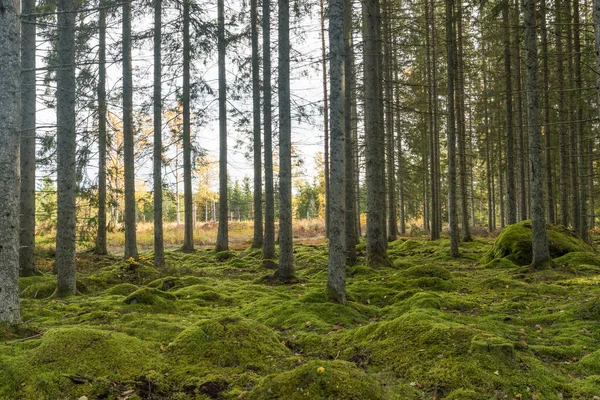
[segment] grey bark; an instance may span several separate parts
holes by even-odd
[[[329,237],[330,211],[330,205],[329,201],[330,193],[330,172],[329,168],[330,162],[330,155],[329,148],[330,144],[329,129],[329,106],[327,80],[327,62],[326,41],[325,36],[326,32],[325,27],[325,15],[324,0],[320,0],[321,35],[322,53],[322,70],[323,100],[324,130],[324,153],[323,157],[324,165],[325,195],[325,226],[326,236]]]
[[[558,99],[558,120],[563,122],[558,125],[559,132],[559,143],[560,171],[559,175],[560,197],[559,206],[560,204],[560,223],[567,227],[569,223],[569,158],[567,146],[568,146],[568,133],[566,123],[568,116],[565,94],[564,61],[563,46],[563,19],[560,0],[556,0],[556,7],[557,11],[556,20],[556,68]]]
[[[504,58],[505,80],[506,118],[506,182],[507,204],[507,223],[512,224],[516,223],[517,215],[517,201],[515,189],[515,170],[514,161],[515,157],[514,152],[513,121],[512,81],[511,72],[511,48],[509,10],[509,0],[505,0],[502,12],[504,40]]]
[[[278,51],[279,61],[278,68],[279,72],[278,81],[279,115],[279,156],[280,160],[279,183],[280,198],[279,229],[279,263],[277,273],[278,279],[282,282],[290,281],[294,277],[292,218],[292,196],[291,185],[292,181],[291,160],[291,115],[290,92],[290,49],[289,28],[290,24],[289,7],[289,0],[278,0],[279,10]]]
[[[435,205],[432,210],[437,214],[436,220],[437,224],[436,228],[432,227],[431,240],[436,240],[440,238],[442,227],[441,200],[441,173],[440,154],[438,106],[437,69],[437,53],[436,48],[437,44],[437,40],[435,12],[435,1],[431,0],[430,14],[431,38],[431,75],[432,85],[431,89],[432,95],[433,121],[433,151],[434,153],[432,167],[434,169],[431,180],[432,190],[436,195],[431,197],[435,199]]]
[[[125,224],[125,259],[133,258],[137,260],[139,257],[137,248],[136,231],[136,211],[135,188],[134,141],[133,122],[132,112],[133,108],[132,68],[131,51],[131,0],[125,0],[123,3],[123,20],[122,24],[123,34],[123,126],[124,148],[124,166]]]
[[[216,246],[216,251],[223,251],[228,249],[228,223],[227,168],[227,117],[226,94],[226,81],[225,58],[226,45],[224,21],[224,0],[218,0],[218,64],[219,86],[219,131],[220,145],[219,168],[219,222]]]
[[[253,102],[253,124],[254,174],[254,188],[253,199],[254,223],[252,248],[261,248],[263,244],[263,223],[262,200],[262,151],[261,128],[260,89],[259,41],[258,34],[258,4],[257,0],[251,0],[251,36],[252,58],[252,80]]]
[[[385,89],[385,129],[386,151],[387,203],[387,241],[393,241],[397,239],[398,231],[396,214],[395,177],[396,173],[394,155],[395,151],[394,134],[394,84],[392,80],[393,57],[392,52],[391,18],[390,5],[386,1],[384,4],[383,29],[384,54],[383,63],[383,69]]]
[[[523,126],[523,111],[521,61],[521,51],[520,49],[521,41],[520,11],[519,0],[514,0],[514,17],[513,21],[514,35],[514,56],[512,60],[514,64],[515,97],[514,101],[515,107],[515,120],[517,140],[517,174],[518,216],[518,220],[526,220],[528,204],[527,197],[527,181],[526,176],[527,152],[525,144],[525,136]]]
[[[345,166],[344,157],[344,141],[345,119],[344,115],[345,83],[344,75],[345,55],[344,24],[344,0],[329,0],[329,32],[330,54],[330,83],[331,105],[330,112],[331,142],[330,185],[329,210],[330,214],[329,235],[329,251],[327,289],[328,297],[333,300],[342,304],[346,303],[345,283],[346,277],[345,271],[346,257],[345,250],[344,170]]]
[[[385,150],[383,123],[381,118],[382,102],[381,94],[378,88],[381,83],[380,70],[378,66],[380,55],[380,26],[381,20],[379,0],[363,0],[363,9],[364,27],[363,31],[364,41],[363,49],[364,53],[365,137],[365,151],[367,198],[367,235],[366,246],[367,264],[373,266],[388,263],[386,251],[385,191],[385,164],[382,156]]]
[[[600,71],[600,0],[593,0],[593,17],[594,25],[595,47],[595,57],[596,71]],[[597,105],[598,109],[597,111],[600,119],[600,74],[596,74],[597,92]]]
[[[573,14],[574,44],[573,49],[574,53],[575,93],[576,122],[575,127],[576,131],[577,151],[579,198],[579,234],[584,240],[588,240],[587,186],[586,166],[585,157],[587,139],[584,131],[582,89],[583,84],[582,77],[580,19],[579,1],[573,1]]]
[[[184,242],[182,248],[183,251],[190,252],[194,250],[193,229],[193,202],[192,179],[191,146],[190,95],[190,65],[191,61],[190,56],[190,7],[189,0],[184,0],[183,3],[183,99],[183,157],[184,179]]]
[[[535,0],[525,0],[524,16],[525,28],[526,63],[527,116],[529,141],[529,149],[531,173],[532,238],[532,269],[539,269],[551,261],[547,240],[543,192],[543,172],[541,142],[541,136],[539,108],[539,97],[537,77],[537,65],[538,61],[537,50],[537,41],[535,21]]]
[[[468,186],[468,180],[466,150],[466,127],[465,116],[466,112],[465,107],[465,95],[464,72],[462,18],[462,5],[459,1],[457,5],[456,22],[457,35],[456,90],[457,133],[458,151],[458,169],[460,193],[461,227],[462,240],[466,242],[472,241],[470,230]]]
[[[545,149],[545,171],[547,208],[548,222],[554,225],[556,215],[555,206],[554,181],[553,177],[551,128],[550,119],[551,115],[549,85],[548,41],[548,34],[546,20],[546,0],[542,0],[540,6],[540,24],[542,51],[542,75],[544,114],[544,123],[543,128]]]
[[[454,28],[454,0],[446,0],[446,31],[447,53],[447,110],[448,116],[447,120],[448,138],[448,183],[449,187],[448,200],[448,214],[451,245],[451,253],[452,257],[459,257],[459,252],[458,244],[459,240],[457,209],[457,199],[456,152],[456,135],[455,106],[454,102],[455,96],[456,66],[456,34]]]
[[[56,93],[57,103],[57,222],[55,269],[57,273],[57,295],[64,296],[76,293],[75,259],[76,243],[76,193],[77,189],[76,174],[76,135],[75,112],[75,91],[76,87],[75,72],[75,4],[73,0],[58,0],[58,41],[57,46],[58,64],[56,73],[57,89]]]
[[[0,278],[0,322],[6,322],[12,324],[20,323],[20,311],[18,279],[19,274],[19,135],[20,126],[18,105],[19,99],[19,29],[17,16],[19,4],[17,0],[4,2],[4,8],[0,12],[0,41],[2,45],[0,49],[0,85],[0,188],[0,206],[3,211],[0,215]]]
[[[106,73],[106,5],[104,0],[100,1],[99,20],[99,58],[98,87],[97,91],[98,95],[98,151],[99,165],[98,188],[98,227],[96,240],[95,253],[102,255],[107,254],[106,209],[107,185],[106,169],[107,131],[107,124]]]
[[[153,195],[154,205],[154,266],[159,267],[164,267],[163,215],[162,210],[163,205],[162,164],[162,74],[162,54],[161,50],[162,28],[162,0],[154,0],[154,77],[153,114],[154,132],[153,157],[153,187],[154,191]]]
[[[21,276],[27,276],[36,274],[34,251],[35,245],[35,214],[36,142],[36,79],[35,75],[36,35],[35,0],[22,0],[21,39],[21,120],[20,161],[21,182],[20,191],[20,217],[19,260]]]
[[[426,48],[426,80],[427,88],[428,118],[429,147],[429,160],[431,215],[430,217],[431,223],[430,233],[432,241],[439,238],[438,223],[438,202],[436,158],[437,154],[434,125],[433,96],[433,89],[431,53],[432,53],[431,44],[431,24],[429,0],[425,0],[425,26]],[[396,70],[396,81],[397,79],[397,67]]]
[[[356,245],[359,241],[356,226],[357,211],[356,204],[355,181],[357,179],[355,171],[355,162],[354,158],[356,143],[354,139],[356,132],[353,126],[353,109],[355,101],[353,96],[355,83],[354,80],[354,57],[352,45],[352,16],[353,0],[344,0],[344,49],[345,53],[344,76],[345,93],[344,106],[344,138],[345,178],[344,182],[345,190],[345,235],[346,261],[349,265],[353,265],[356,261]]]
[[[272,112],[271,101],[272,97],[271,86],[271,43],[270,39],[271,21],[270,0],[262,0],[263,18],[263,102],[264,123],[263,125],[264,133],[264,158],[265,192],[265,222],[263,252],[263,258],[270,260],[275,259],[275,222],[274,199],[273,167],[272,150]]]
[[[578,141],[575,103],[578,101],[573,90],[575,88],[574,47],[572,25],[572,13],[571,0],[564,0],[564,16],[566,19],[565,30],[567,59],[567,88],[569,89],[566,94],[568,113],[567,121],[569,121],[568,125],[568,146],[570,169],[570,177],[571,213],[571,222],[574,230],[580,233],[580,209],[579,186],[579,167],[578,163],[579,145]]]

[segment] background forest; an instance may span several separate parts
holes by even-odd
[[[0,398],[233,399],[253,398],[394,399],[533,399],[600,399],[600,257],[596,255],[600,127],[600,0],[487,0],[475,1],[393,0],[263,1],[140,0],[0,0],[0,349]]]

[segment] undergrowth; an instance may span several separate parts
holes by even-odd
[[[278,285],[263,277],[273,273],[265,268],[258,250],[232,250],[225,254],[203,249],[193,253],[167,252],[165,269],[155,270],[150,253],[134,264],[112,257],[98,257],[83,252],[78,259],[80,295],[64,299],[54,298],[55,278],[48,270],[42,275],[20,279],[24,323],[16,327],[0,327],[0,398],[5,399],[101,399],[560,399],[592,399],[600,394],[600,258],[589,252],[574,252],[555,259],[554,269],[533,273],[517,258],[488,258],[495,249],[487,238],[461,244],[461,259],[450,258],[448,240],[402,239],[389,244],[390,265],[373,269],[364,265],[364,245],[358,245],[359,263],[347,269],[347,306],[326,301],[327,249],[325,242],[294,246],[298,283]]]

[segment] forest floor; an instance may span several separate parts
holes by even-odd
[[[461,259],[450,258],[448,238],[437,241],[403,238],[389,244],[391,266],[374,269],[364,266],[364,243],[358,244],[359,264],[347,268],[348,305],[334,304],[326,300],[327,246],[321,239],[295,245],[295,262],[298,284],[274,285],[267,277],[274,271],[263,268],[260,250],[241,249],[218,253],[206,248],[190,254],[169,250],[165,270],[152,268],[152,253],[144,253],[139,263],[85,253],[78,255],[78,287],[82,294],[66,299],[53,298],[56,278],[49,271],[52,261],[46,263],[41,276],[20,279],[23,324],[15,328],[0,327],[0,399],[462,399],[598,399],[600,395],[600,257],[590,252],[570,253],[555,260],[556,267],[536,273],[507,261],[485,263],[494,239],[477,238],[472,243],[461,243]]]

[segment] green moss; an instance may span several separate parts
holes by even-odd
[[[532,262],[531,245],[531,221],[523,221],[519,223],[507,226],[502,232],[487,255],[483,258],[483,262],[487,263],[494,259],[501,258],[506,258],[518,265],[528,265]],[[547,225],[546,231],[548,236],[550,254],[554,258],[559,257],[571,252],[588,252],[592,251],[591,247],[578,237],[576,233],[560,225]]]
[[[585,265],[600,266],[600,256],[594,253],[586,252],[571,252],[557,258],[553,261],[558,265],[569,265],[574,266]]]
[[[104,291],[103,295],[112,295],[127,296],[139,289],[139,287],[130,283],[122,283],[111,287]]]
[[[402,273],[408,277],[418,278],[425,277],[430,277],[439,278],[444,280],[448,280],[451,276],[449,271],[445,268],[437,265],[430,265],[427,264],[423,265],[419,265],[409,268]]]
[[[92,398],[114,397],[121,391],[146,371],[153,368],[155,354],[139,339],[121,333],[81,327],[51,329],[32,345],[38,345],[28,352],[16,358],[7,358],[0,355],[0,366],[3,372],[0,376],[0,394],[6,398],[44,399],[59,398],[78,398],[84,394]]]
[[[481,395],[471,389],[457,389],[448,394],[449,395],[443,398],[446,400],[487,400],[487,397]]]
[[[223,262],[235,257],[235,253],[229,250],[224,250],[226,251],[216,252],[215,255],[215,259],[218,261]]]
[[[128,295],[123,301],[124,303],[132,305],[138,305],[142,306],[147,305],[152,306],[152,309],[156,312],[172,312],[177,309],[174,303],[176,297],[172,294],[153,288],[143,287]]]
[[[378,399],[387,399],[392,398],[375,379],[359,369],[352,363],[341,361],[317,361],[309,362],[292,370],[268,376],[262,381],[249,394],[249,399],[287,399],[291,400],[298,399],[345,399],[349,400]]]
[[[490,354],[497,360],[505,359],[507,361],[513,361],[515,356],[514,345],[510,341],[488,333],[483,333],[474,336],[471,340],[471,343],[469,349],[469,353],[474,356],[482,354]]]
[[[600,350],[591,353],[585,356],[577,363],[577,367],[580,373],[587,375],[600,375]]]
[[[483,265],[483,268],[517,268],[518,266],[509,259],[505,258],[497,258],[488,262]]]
[[[23,278],[20,278],[19,282],[20,290],[20,297],[24,298],[41,299],[50,297],[55,291],[57,287],[56,277],[51,275],[41,275]]]
[[[246,369],[261,371],[271,371],[280,363],[283,358],[290,355],[289,350],[282,344],[273,331],[261,324],[252,320],[237,318],[223,318],[211,320],[204,320],[184,330],[168,347],[168,355],[178,363],[185,362],[198,362],[209,363],[218,367]]]

